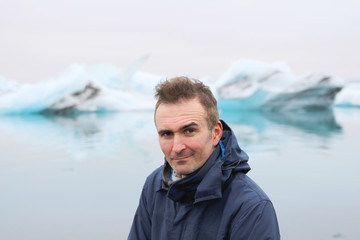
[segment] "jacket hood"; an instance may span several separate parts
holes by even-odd
[[[223,134],[219,143],[212,154],[202,167],[181,180],[171,183],[169,179],[171,168],[165,158],[165,164],[163,168],[162,181],[162,185],[161,189],[168,190],[168,197],[175,201],[190,201],[195,204],[199,202],[223,197],[222,196],[222,186],[230,177],[232,173],[239,172],[247,173],[250,169],[250,167],[247,162],[249,158],[247,154],[239,147],[236,137],[230,127],[223,121],[221,121],[223,128]]]
[[[242,172],[247,173],[251,169],[248,163],[249,158],[247,154],[239,147],[238,142],[235,135],[232,130],[225,122],[221,120],[223,128],[223,133],[219,144],[221,148],[222,152],[222,160],[223,164],[222,165],[223,171],[227,171],[228,169],[232,169],[232,171],[237,172]]]

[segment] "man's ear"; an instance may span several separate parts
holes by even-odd
[[[221,138],[222,137],[223,127],[220,121],[219,120],[215,126],[214,125],[213,132],[213,146],[216,146]]]

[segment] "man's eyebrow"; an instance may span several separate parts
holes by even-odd
[[[160,135],[162,135],[166,133],[169,134],[167,133],[172,133],[172,131],[168,130],[164,129],[166,130],[159,130],[158,133]]]
[[[197,123],[193,122],[192,122],[184,126],[183,126],[178,130],[181,131],[193,126],[199,126]],[[158,133],[159,134],[161,135],[165,133],[172,133],[172,131],[171,130],[163,129],[164,130],[159,130]]]
[[[179,129],[180,131],[183,130],[184,130],[190,127],[194,126],[198,126],[198,124],[194,122],[192,122],[184,126]]]

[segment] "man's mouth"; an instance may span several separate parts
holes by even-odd
[[[188,159],[194,154],[188,154],[184,156],[176,156],[171,158],[171,160],[176,161],[183,161]]]
[[[191,156],[183,156],[185,157],[174,158],[173,161],[182,161],[186,160]]]

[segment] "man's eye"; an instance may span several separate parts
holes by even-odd
[[[194,132],[194,129],[190,128],[188,129],[187,129],[183,132],[186,134],[190,134]]]
[[[173,134],[169,131],[163,131],[165,132],[161,132],[160,135],[162,137],[168,137],[172,135]]]

